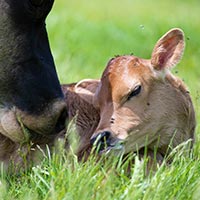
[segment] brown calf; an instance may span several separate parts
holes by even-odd
[[[165,155],[170,145],[174,147],[183,142],[194,138],[195,122],[195,115],[191,99],[188,90],[182,81],[171,73],[170,69],[176,65],[181,59],[184,49],[184,33],[179,29],[172,29],[159,39],[154,48],[150,60],[144,59],[133,56],[119,56],[110,60],[107,65],[100,80],[84,80],[78,83],[67,86],[63,86],[63,90],[67,97],[67,104],[69,112],[69,117],[72,118],[77,114],[77,129],[80,136],[80,145],[79,154],[81,155],[89,149],[90,143],[99,145],[100,152],[106,152],[110,151],[127,153],[139,150],[147,146],[150,151],[154,151],[156,145],[159,155]]]

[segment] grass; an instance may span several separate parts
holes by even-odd
[[[126,175],[126,163],[122,166],[115,168],[119,161],[115,159],[108,161],[103,166],[101,162],[96,163],[94,157],[85,163],[78,163],[76,157],[73,153],[73,147],[66,156],[61,144],[56,153],[52,155],[47,153],[42,163],[34,167],[29,171],[22,173],[17,176],[6,175],[2,172],[0,178],[0,199],[32,199],[46,199],[50,200],[61,199],[71,200],[106,199],[128,200],[137,199],[191,199],[196,200],[200,199],[200,158],[199,154],[200,150],[199,134],[200,128],[198,124],[200,117],[200,79],[199,61],[200,49],[200,35],[199,22],[200,16],[198,0],[171,0],[167,1],[149,0],[125,0],[121,1],[117,0],[97,0],[93,1],[83,0],[76,1],[68,0],[56,0],[52,12],[48,17],[47,24],[50,42],[58,73],[61,83],[66,83],[75,82],[84,78],[99,78],[108,60],[115,55],[133,53],[140,57],[149,58],[155,43],[165,32],[174,27],[178,27],[184,29],[186,40],[186,46],[185,53],[181,62],[174,70],[178,72],[178,76],[184,79],[190,90],[195,107],[197,119],[196,138],[196,142],[192,152],[187,152],[187,144],[181,146],[174,152],[175,158],[171,165],[167,166],[163,164],[156,173],[145,176],[145,162],[141,162],[135,156],[136,164],[131,168],[130,177]]]

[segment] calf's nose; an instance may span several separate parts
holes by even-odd
[[[91,138],[90,142],[91,144],[96,146],[99,152],[100,151],[104,150],[108,147],[111,146],[111,133],[108,131],[104,131],[102,132],[101,132]]]

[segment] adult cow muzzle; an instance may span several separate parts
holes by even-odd
[[[0,0],[0,133],[15,142],[24,142],[24,140],[30,139],[34,141],[37,135],[47,138],[52,138],[65,127],[66,109],[59,81],[57,76],[53,59],[50,49],[45,24],[45,20],[47,15],[51,9],[54,1],[52,0]]]

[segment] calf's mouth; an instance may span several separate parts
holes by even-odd
[[[119,154],[124,153],[124,142],[123,140],[112,137],[112,134],[108,131],[104,131],[97,134],[91,138],[90,142],[98,153],[101,154],[111,154],[109,153]]]

